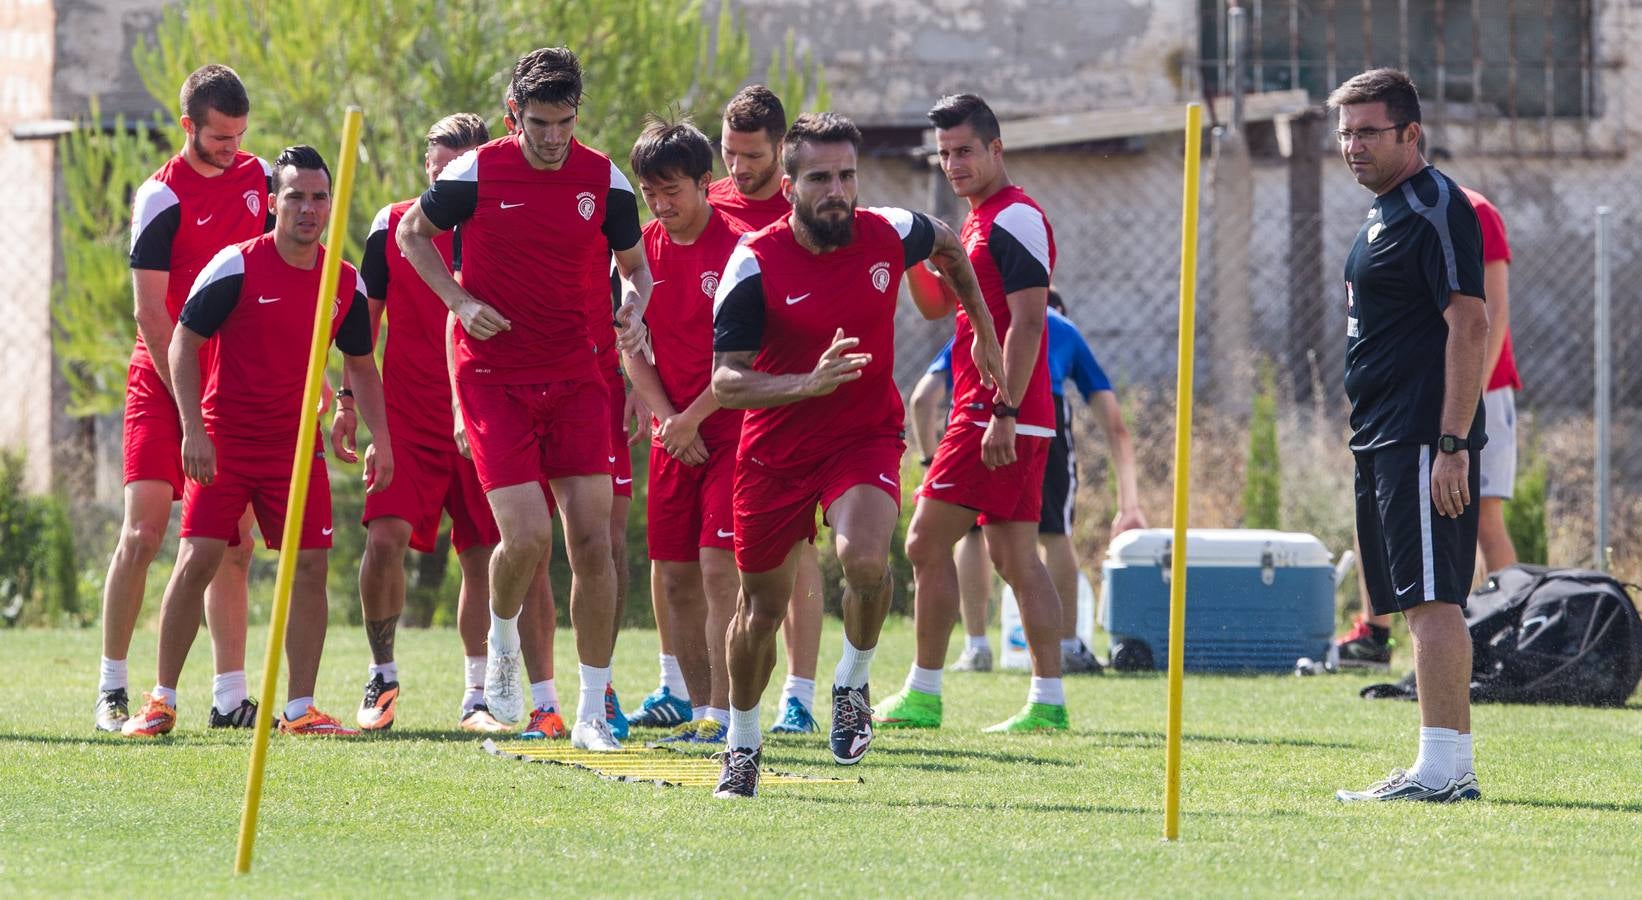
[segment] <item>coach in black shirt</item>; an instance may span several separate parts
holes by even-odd
[[[1352,448],[1356,461],[1356,517],[1369,596],[1376,614],[1405,613],[1414,642],[1421,725],[1417,761],[1364,791],[1339,791],[1341,801],[1414,800],[1448,802],[1480,798],[1472,757],[1469,712],[1471,645],[1462,611],[1473,571],[1477,534],[1478,452],[1485,440],[1481,393],[1488,323],[1484,299],[1481,231],[1475,211],[1456,182],[1426,163],[1418,149],[1422,128],[1418,94],[1406,74],[1392,69],[1375,69],[1349,79],[1328,98],[1340,115],[1337,136],[1343,157],[1358,182],[1377,196],[1346,261],[1347,339],[1345,385],[1351,404]]]

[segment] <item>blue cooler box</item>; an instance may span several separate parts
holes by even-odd
[[[1331,640],[1334,622],[1334,572],[1330,554],[1317,538],[1308,534],[1249,529],[1195,529],[1188,532],[1185,666],[1190,670],[1291,672],[1298,657],[1322,659]],[[1104,566],[1100,623],[1112,637],[1112,666],[1119,669],[1166,669],[1168,656],[1171,528],[1126,531],[1110,544]]]

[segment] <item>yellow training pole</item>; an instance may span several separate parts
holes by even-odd
[[[281,542],[260,699],[236,853],[235,870],[239,875],[250,872],[273,710],[311,470],[314,460],[312,446],[306,439],[317,432],[318,397],[322,385],[333,317],[333,300],[336,295],[346,240],[346,225],[363,116],[359,108],[351,106],[346,110],[333,187],[331,213],[326,235],[330,243],[323,262],[294,458],[286,516]]]
[[[1187,559],[1187,523],[1189,503],[1189,467],[1192,412],[1195,318],[1195,297],[1202,106],[1191,102],[1186,111],[1183,206],[1179,292],[1179,322],[1173,524],[1168,671],[1168,713],[1166,751],[1165,840],[1173,841],[1179,838],[1179,817]]]

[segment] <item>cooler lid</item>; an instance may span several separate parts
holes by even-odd
[[[1188,564],[1194,566],[1239,566],[1260,567],[1268,563],[1277,566],[1332,567],[1332,556],[1317,537],[1309,534],[1260,529],[1188,529]],[[1112,541],[1107,552],[1107,563],[1135,566],[1161,565],[1173,541],[1173,529],[1155,528],[1129,530]]]

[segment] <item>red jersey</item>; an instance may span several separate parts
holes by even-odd
[[[199,174],[179,153],[169,160],[137,189],[133,199],[129,268],[169,272],[165,300],[170,319],[175,322],[201,269],[225,246],[259,236],[273,227],[272,211],[265,209],[267,196],[272,192],[270,164],[250,153],[239,152],[230,167],[211,179]],[[155,368],[139,331],[131,359],[132,365]]]
[[[395,423],[394,437],[411,438],[440,447],[450,444],[453,431],[450,385],[447,372],[444,331],[448,310],[441,299],[428,287],[397,246],[394,237],[402,216],[417,201],[406,200],[383,207],[375,216],[366,242],[359,272],[366,298],[383,302],[391,340],[387,340],[383,356],[383,379],[386,402]],[[433,240],[448,270],[454,266],[454,232],[445,232]]]
[[[217,363],[201,398],[205,425],[211,436],[258,443],[289,443],[295,439],[294,429],[300,417],[308,353],[315,320],[315,304],[325,251],[322,246],[313,269],[300,269],[287,264],[277,251],[272,234],[222,248],[203,269],[181,312],[180,323],[201,336],[217,338]],[[343,261],[333,311],[331,336],[339,350],[351,356],[369,355],[373,349],[366,301],[355,268]]]
[[[590,274],[611,249],[625,250],[637,244],[640,234],[636,200],[629,181],[607,157],[572,140],[564,164],[557,170],[535,170],[526,159],[518,135],[487,142],[450,163],[420,200],[422,211],[436,227],[446,230],[462,225],[463,287],[511,321],[511,328],[483,341],[472,339],[458,326],[455,350],[458,380],[497,384],[531,384],[595,378],[595,347],[586,327]]]
[[[1503,218],[1495,206],[1483,195],[1471,189],[1461,186],[1476,212],[1482,234],[1484,264],[1500,261],[1510,263],[1511,255]],[[1507,325],[1500,356],[1485,385],[1485,390],[1493,390],[1508,386],[1519,391],[1523,387],[1515,361],[1511,333]]]
[[[744,230],[740,224],[713,208],[704,231],[688,246],[674,242],[658,219],[650,222],[642,229],[646,256],[655,284],[645,318],[651,337],[657,371],[670,403],[682,412],[709,386],[713,365],[714,299],[728,261]],[[742,411],[722,409],[709,416],[699,431],[710,447],[734,446],[741,427]]]
[[[893,379],[895,308],[904,269],[929,257],[934,247],[934,227],[925,216],[898,208],[856,209],[853,241],[844,247],[817,255],[798,244],[788,218],[746,237],[732,253],[715,296],[714,345],[715,352],[757,351],[752,368],[774,374],[810,373],[838,330],[861,341],[854,351],[873,356],[860,377],[823,396],[746,412],[738,455],[772,467],[798,467],[832,457],[866,440],[901,436],[905,410]]]
[[[790,212],[791,204],[779,190],[769,198],[762,200],[751,199],[740,192],[732,178],[726,177],[711,183],[708,190],[709,201],[718,210],[743,225],[742,230],[748,232],[760,230],[777,221]]]
[[[1040,207],[1020,188],[1012,185],[1002,189],[967,214],[960,234],[1001,344],[1012,321],[1006,295],[1026,288],[1049,287],[1056,254],[1052,230]],[[952,357],[953,383],[952,421],[966,420],[984,426],[990,421],[995,391],[984,387],[972,358],[973,327],[961,306],[958,311]],[[1016,434],[1052,438],[1055,434],[1056,419],[1047,363],[1047,328],[1039,342],[1038,359],[1019,407]]]

